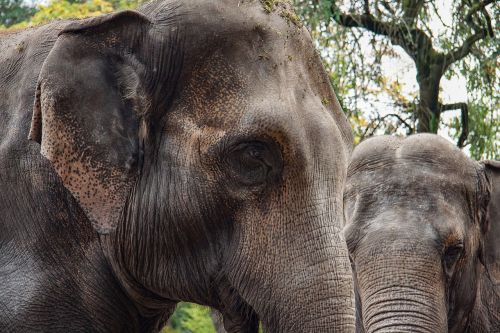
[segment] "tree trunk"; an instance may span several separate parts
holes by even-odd
[[[441,76],[435,77],[433,74],[428,77],[418,80],[420,100],[418,105],[417,114],[417,121],[418,119],[417,130],[418,133],[423,132],[437,133],[439,127],[440,113],[440,106],[438,97],[439,95],[439,85]]]

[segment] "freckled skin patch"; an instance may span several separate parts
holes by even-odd
[[[495,162],[478,163],[466,157],[461,151],[438,135],[420,134],[404,138],[383,136],[367,140],[355,148],[348,171],[348,179],[345,190],[346,224],[344,232],[356,273],[359,323],[367,333],[388,325],[402,331],[418,329],[436,332],[495,332],[500,330],[500,301],[495,268],[500,262],[497,224],[500,220],[488,220],[489,213],[493,215],[500,198],[495,190],[500,184],[496,178],[500,170]],[[483,228],[490,223],[495,227],[487,231]]]
[[[52,162],[63,182],[82,206],[89,216],[95,228],[102,232],[109,232],[109,228],[114,228],[119,218],[128,191],[132,184],[127,184],[130,180],[130,171],[111,167],[98,160],[92,160],[91,152],[92,147],[82,147],[83,143],[78,140],[86,135],[75,121],[67,118],[55,117],[55,102],[46,97],[40,106],[44,109],[43,133],[44,137],[55,137],[55,139],[42,141],[41,154]]]

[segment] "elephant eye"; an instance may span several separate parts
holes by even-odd
[[[276,163],[277,159],[276,152],[270,147],[266,143],[254,141],[255,142],[246,142],[236,145],[231,151],[228,161],[233,173],[239,182],[247,186],[252,186],[261,185],[266,182],[276,169]]]
[[[443,261],[444,266],[446,274],[449,276],[453,275],[453,273],[456,263],[462,255],[464,250],[464,247],[462,243],[457,243],[446,248],[444,252]]]

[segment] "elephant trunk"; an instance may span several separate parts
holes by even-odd
[[[287,283],[289,290],[284,293],[283,313],[287,313],[291,315],[289,323],[281,322],[279,327],[287,327],[289,332],[354,332],[355,327],[354,296],[351,269],[344,241],[336,236],[331,242],[331,246],[327,247],[331,253],[322,259],[325,253],[312,253],[312,259],[306,266],[298,266],[292,279]]]
[[[428,295],[419,294],[414,288],[402,288],[388,287],[394,290],[385,292],[381,292],[378,296],[366,302],[367,304],[363,305],[364,323],[367,332],[429,332],[427,333],[448,332],[441,312],[432,307],[433,302]]]
[[[423,248],[418,244],[407,245],[385,244],[377,245],[377,250],[363,249],[356,262],[356,271],[360,306],[363,325],[366,333],[397,332],[427,332],[431,333],[447,332],[447,322],[444,285],[440,262],[431,256],[432,250]],[[381,247],[383,251],[378,251]]]
[[[331,291],[340,288],[349,290],[351,286],[346,286],[342,278],[338,277],[331,279],[327,283],[316,281],[313,278],[310,283],[315,283],[323,293],[316,293],[311,286],[305,287],[298,287],[287,291],[296,295],[297,299],[287,298],[280,300],[281,304],[278,305],[279,313],[269,316],[264,315],[262,319],[265,323],[265,332],[354,332],[355,328],[355,324],[352,297],[347,293],[343,295],[339,294],[333,296]],[[270,318],[277,319],[275,322],[266,320]]]
[[[336,143],[342,139],[340,131],[332,130],[332,119],[329,113],[313,114],[300,130],[301,135],[308,136],[308,141],[293,148],[294,164],[286,166],[274,192],[265,194],[274,200],[263,200],[256,206],[246,206],[238,211],[235,220],[230,249],[231,256],[226,266],[229,280],[246,302],[250,304],[263,323],[265,332],[339,332],[348,333],[355,331],[354,291],[351,267],[346,243],[341,234],[343,222],[343,199],[341,190],[346,176],[342,163],[347,161],[349,153]]]
[[[355,332],[354,296],[351,267],[349,262],[347,247],[333,223],[334,219],[327,215],[308,219],[302,216],[300,220],[291,221],[275,235],[266,234],[256,238],[263,242],[256,246],[254,241],[245,253],[245,259],[238,258],[238,263],[251,258],[254,270],[258,274],[245,275],[245,270],[238,267],[230,270],[237,275],[231,277],[240,290],[244,299],[251,304],[263,323],[265,332]],[[253,232],[248,232],[246,228],[240,238],[255,237]],[[241,244],[251,244],[243,239]],[[256,227],[254,222],[251,227]],[[258,258],[257,262],[252,258]],[[260,292],[256,293],[257,288]]]

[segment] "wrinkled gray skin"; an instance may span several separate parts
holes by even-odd
[[[358,332],[468,332],[483,333],[500,331],[500,246],[500,163],[491,161],[480,163],[471,160],[450,143],[436,135],[420,134],[404,138],[383,136],[367,140],[355,148],[349,168],[345,194],[346,226],[344,231],[355,274]]]
[[[148,3],[135,12],[131,11],[80,21],[59,21],[44,26],[0,35],[0,278],[0,332],[83,332],[156,331],[163,325],[180,299],[213,306],[224,314],[224,325],[229,332],[256,332],[258,319],[262,319],[267,332],[349,332],[354,330],[354,294],[347,249],[340,233],[343,213],[342,192],[352,145],[351,132],[306,30],[283,18],[289,8],[280,4],[274,13],[266,13],[259,1],[190,1]]]

